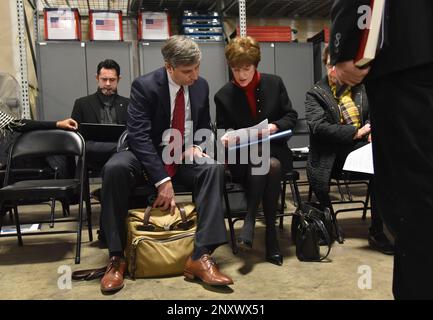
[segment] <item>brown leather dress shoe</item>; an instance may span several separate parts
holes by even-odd
[[[233,284],[233,280],[229,277],[220,272],[216,263],[214,259],[208,254],[204,254],[198,260],[193,260],[190,256],[186,263],[184,270],[184,276],[189,279],[199,278],[205,283],[211,285],[221,286]]]
[[[116,256],[110,257],[110,261],[105,272],[105,274],[101,280],[101,291],[104,293],[108,293],[112,292],[117,291],[123,288],[124,284],[124,275],[126,267],[126,263],[124,258]]]

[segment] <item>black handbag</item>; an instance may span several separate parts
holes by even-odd
[[[294,214],[292,220],[292,238],[296,246],[296,253],[297,257],[300,261],[319,262],[327,258],[330,252],[333,239],[333,227],[331,214],[328,208],[320,210],[308,204],[302,204]],[[327,245],[327,253],[321,256],[320,248],[321,245]]]

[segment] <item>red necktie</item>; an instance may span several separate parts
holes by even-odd
[[[174,153],[174,149],[182,148],[183,144],[185,128],[185,109],[184,90],[182,85],[177,93],[175,101],[175,106],[173,111],[173,115],[171,125],[171,130],[178,130],[180,133],[182,138],[180,143],[180,145],[176,139],[176,143],[173,147],[175,148],[171,150],[170,154],[173,158]],[[165,168],[169,176],[172,177],[176,174],[176,165],[177,164],[173,163],[169,165],[165,165]],[[173,143],[174,138],[172,134],[170,136],[169,144]]]

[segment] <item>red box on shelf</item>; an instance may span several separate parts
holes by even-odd
[[[247,35],[252,37],[260,42],[288,42],[292,41],[292,29],[288,26],[247,26]],[[239,27],[237,27],[237,35],[240,35]]]

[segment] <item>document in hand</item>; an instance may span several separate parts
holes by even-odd
[[[246,128],[242,128],[237,130],[229,131],[224,135],[228,138],[233,138],[237,137],[239,139],[238,144],[242,144],[254,141],[254,140],[258,140],[258,136],[257,133],[268,128],[268,119],[266,119],[254,126]]]
[[[228,148],[229,151],[242,148],[248,146],[254,145],[268,141],[290,137],[292,134],[292,130],[287,130],[279,132],[278,132],[274,134],[266,136],[265,138],[255,140],[243,143],[238,144],[234,146]]]
[[[386,0],[371,0],[371,16],[369,28],[364,29],[362,33],[360,44],[357,56],[355,59],[355,65],[361,68],[365,66],[372,61],[375,57],[377,52],[381,45],[379,45],[380,35],[381,33],[383,39],[384,18],[385,4]]]
[[[372,144],[370,143],[360,148],[355,150],[348,155],[343,166],[343,170],[347,171],[367,173],[370,174],[374,174],[373,158],[372,151]]]

